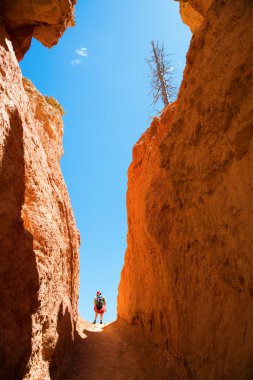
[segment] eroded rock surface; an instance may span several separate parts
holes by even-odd
[[[253,6],[252,1],[216,0],[210,8],[203,23],[194,34],[187,57],[187,63],[175,111],[169,107],[165,109],[161,117],[155,120],[133,149],[133,161],[129,169],[127,201],[128,219],[128,245],[119,288],[118,305],[118,316],[135,325],[186,369],[180,379],[237,380],[251,380],[253,376],[253,314],[253,123],[253,53]]]
[[[13,44],[14,50],[18,59],[21,60],[30,46],[32,37],[33,37],[40,41],[45,47],[51,47],[56,44],[68,26],[74,26],[74,6],[77,0],[48,0],[44,1],[34,0],[30,1],[24,0],[2,0],[0,7],[3,22],[9,34]]]
[[[62,363],[67,362],[66,347],[70,347],[75,331],[79,282],[79,260],[78,255],[79,239],[66,187],[61,173],[59,160],[62,154],[62,109],[54,99],[42,97],[29,80],[23,80],[11,41],[3,26],[0,28],[0,161],[1,169],[0,192],[0,321],[0,378],[4,380],[31,379],[55,379],[61,375],[57,371],[58,364],[63,368]]]
[[[213,0],[192,0],[186,1],[182,0],[182,1],[178,0],[180,1],[180,14],[183,22],[188,25],[192,32],[196,32],[195,31],[201,24],[202,23]]]

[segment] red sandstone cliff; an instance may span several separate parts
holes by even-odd
[[[195,32],[187,56],[187,63],[175,111],[166,108],[160,118],[155,120],[133,149],[133,161],[129,169],[127,199],[128,221],[128,245],[119,288],[118,305],[118,316],[136,325],[161,348],[166,350],[176,378],[182,379],[213,380],[251,380],[253,376],[253,217],[253,75],[252,71],[253,59],[253,6],[252,1],[216,0],[204,16],[204,21]]]
[[[76,0],[59,0],[42,1],[34,0],[30,1],[24,0],[1,0],[1,18],[12,41],[15,53],[19,61],[21,60],[30,46],[32,37],[36,38],[39,41],[46,47],[51,47],[56,44],[68,26],[74,26],[74,7]]]
[[[180,2],[180,14],[183,22],[187,24],[190,28],[192,32],[196,32],[195,31],[201,24],[213,0],[188,0],[190,1],[179,0]]]
[[[67,358],[64,350],[71,345],[75,331],[79,282],[79,260],[78,255],[79,239],[66,187],[61,173],[59,160],[62,154],[62,139],[63,129],[61,108],[54,99],[42,97],[29,80],[23,79],[12,45],[13,35],[6,32],[5,26],[0,26],[0,163],[1,167],[0,188],[0,316],[0,378],[4,380],[33,379],[52,379],[61,378],[60,370]],[[22,2],[4,2],[0,7],[7,4],[13,6]],[[14,15],[8,12],[10,23]],[[8,30],[12,28],[11,24],[7,24]]]

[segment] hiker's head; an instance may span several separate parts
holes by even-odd
[[[101,292],[99,291],[97,291],[97,295],[101,295]]]

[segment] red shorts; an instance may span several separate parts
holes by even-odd
[[[106,308],[104,304],[101,309],[98,309],[97,306],[94,306],[94,311],[99,314],[104,314],[102,313],[106,312]]]

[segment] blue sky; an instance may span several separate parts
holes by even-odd
[[[108,311],[105,316],[105,323],[116,319],[116,303],[117,291],[126,245],[126,237],[127,231],[125,198],[127,186],[127,170],[130,163],[132,147],[149,125],[151,118],[156,113],[151,106],[152,100],[149,94],[149,70],[144,58],[149,57],[151,40],[163,41],[166,50],[171,56],[171,65],[176,68],[175,81],[179,87],[191,35],[189,29],[181,21],[178,10],[178,3],[172,0],[133,0],[123,1],[79,0],[76,9],[76,27],[67,30],[56,47],[48,50],[34,39],[31,48],[21,63],[22,74],[30,79],[42,94],[55,97],[62,105],[66,113],[64,120],[64,155],[61,161],[61,166],[68,189],[76,220],[81,236],[80,262],[81,260],[79,312],[87,320],[93,321],[93,298],[97,290],[101,290],[107,299]]]

